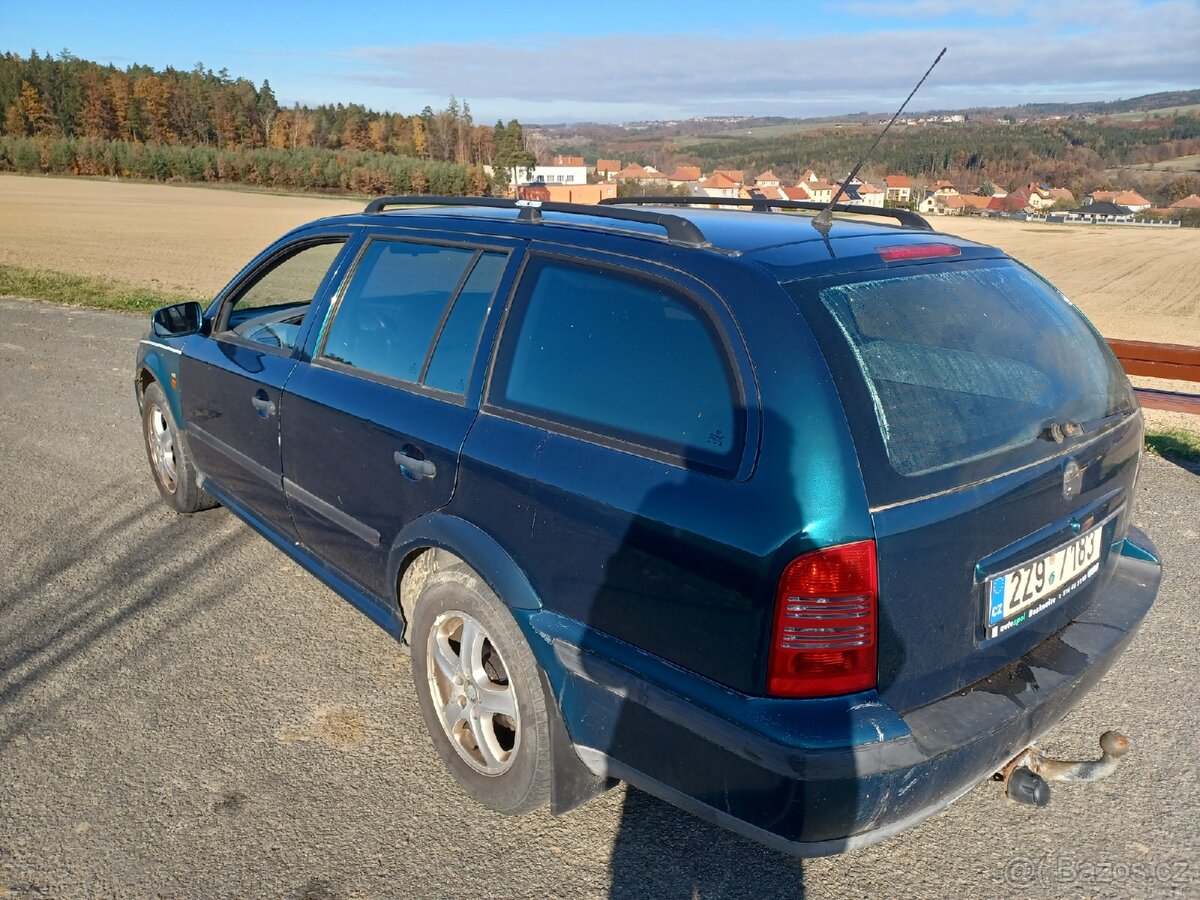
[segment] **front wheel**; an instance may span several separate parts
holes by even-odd
[[[526,813],[549,802],[552,771],[546,701],[532,653],[508,609],[475,573],[461,565],[432,573],[417,601],[412,624],[413,678],[426,726],[445,764],[466,793],[486,807],[507,814]]]
[[[196,477],[197,473],[183,434],[178,430],[165,395],[160,386],[152,382],[145,388],[142,407],[143,431],[147,455],[156,484],[164,501],[178,512],[192,513],[211,508],[217,505],[216,501],[199,486]]]

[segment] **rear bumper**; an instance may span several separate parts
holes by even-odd
[[[957,694],[900,716],[872,692],[820,701],[773,700],[742,695],[675,668],[619,642],[574,629],[550,613],[536,613],[527,621],[558,673],[555,691],[566,727],[581,758],[596,774],[617,777],[710,821],[796,856],[820,856],[867,846],[910,827],[953,802],[1055,726],[1108,671],[1131,640],[1156,595],[1162,572],[1152,542],[1132,528],[1111,582],[1085,612],[1013,664]]]

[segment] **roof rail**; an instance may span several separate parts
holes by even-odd
[[[364,212],[369,215],[377,214],[392,206],[440,206],[512,209],[520,210],[517,221],[538,225],[543,222],[542,213],[549,212],[642,223],[658,226],[664,229],[666,242],[694,248],[706,248],[712,245],[696,225],[682,216],[636,209],[615,208],[581,204],[531,200],[516,200],[492,197],[434,196],[406,196],[382,197],[369,202]]]
[[[749,207],[758,212],[769,212],[773,209],[793,209],[821,211],[830,204],[811,201],[774,200],[761,196],[742,198],[691,196],[687,197],[655,196],[647,197],[607,198],[600,201],[601,205],[711,205]],[[895,219],[902,225],[915,229],[933,231],[932,226],[919,214],[906,209],[874,207],[840,203],[831,207],[836,212],[888,217]]]

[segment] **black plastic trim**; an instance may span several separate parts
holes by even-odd
[[[687,197],[655,196],[651,197],[606,198],[599,201],[599,205],[606,206],[631,205],[723,206],[750,207],[753,211],[768,212],[774,209],[789,209],[819,211],[829,208],[836,212],[893,218],[906,227],[926,231],[936,230],[922,216],[909,210],[896,208],[867,206],[841,203],[833,205],[812,201],[772,200],[761,196],[745,198],[715,197]]]

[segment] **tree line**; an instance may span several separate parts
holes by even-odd
[[[445,109],[426,108],[414,115],[374,111],[358,103],[281,107],[268,80],[260,84],[197,64],[190,71],[134,65],[124,69],[83,60],[64,50],[56,56],[7,52],[0,57],[0,102],[4,139],[0,168],[23,171],[65,172],[261,184],[272,187],[351,190],[375,194],[406,183],[417,193],[422,183],[459,185],[453,193],[488,193],[507,184],[507,170],[532,163],[520,122],[475,125],[468,102],[451,97]],[[484,164],[501,167],[495,182],[482,172]]]

